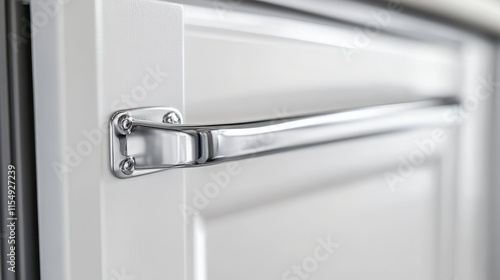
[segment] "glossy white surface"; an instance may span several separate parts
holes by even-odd
[[[411,17],[397,17],[397,31],[408,28],[407,37],[380,36],[349,63],[342,54],[342,42],[351,42],[348,35],[352,28],[333,23],[331,31],[340,29],[337,42],[315,40],[310,33],[306,36],[276,31],[278,24],[263,30],[263,21],[281,21],[279,11],[268,20],[269,15],[240,17],[251,8],[242,4],[219,18],[213,9],[186,7],[186,121],[193,123],[223,123],[229,120],[248,120],[308,113],[337,107],[346,108],[362,105],[394,102],[442,94],[448,90],[460,98],[475,94],[483,79],[491,75],[492,48],[480,37],[429,22],[420,27]],[[351,238],[348,243],[361,244],[370,240],[371,222],[381,219],[377,211],[367,211],[363,216],[365,222],[355,228],[343,227],[329,221],[318,209],[321,199],[336,201],[338,195],[333,189],[357,185],[367,197],[382,198],[372,188],[380,187],[379,177],[398,164],[398,159],[412,150],[400,151],[397,145],[413,145],[418,135],[385,138],[385,143],[373,138],[361,145],[350,143],[337,143],[339,151],[329,153],[327,148],[273,156],[216,167],[187,171],[187,204],[203,203],[199,194],[218,183],[220,191],[194,219],[191,226],[197,241],[192,242],[194,279],[233,279],[238,272],[246,271],[248,279],[268,279],[279,277],[293,264],[308,256],[303,253],[314,249],[314,240],[325,227]],[[465,123],[448,135],[453,141],[446,144],[447,152],[436,156],[441,164],[424,165],[403,186],[419,188],[413,195],[401,196],[397,207],[389,202],[385,206],[393,212],[415,214],[411,220],[397,214],[385,216],[393,225],[376,228],[383,237],[392,236],[394,231],[402,233],[390,241],[379,236],[382,244],[369,244],[381,255],[372,255],[356,245],[338,260],[344,266],[326,265],[323,272],[318,271],[317,279],[324,279],[326,274],[361,280],[371,276],[375,279],[463,279],[486,279],[486,200],[488,193],[487,168],[483,165],[487,163],[488,113],[489,102],[483,102],[470,115]],[[324,207],[325,212],[340,215],[343,220],[358,219],[357,212],[350,212],[350,205],[356,202],[353,195],[344,197],[349,203]],[[315,21],[290,15],[284,22],[305,20],[312,35]],[[428,31],[433,39],[443,34],[442,41],[427,42],[422,35]],[[293,223],[297,215],[310,224],[301,227]],[[325,186],[321,198],[311,198],[320,186]],[[217,176],[230,177],[230,183],[226,186]],[[346,176],[345,180],[333,179],[336,171]],[[407,250],[401,253],[397,244],[404,244]],[[233,25],[240,25],[243,32],[235,32]],[[306,242],[298,237],[311,236]],[[361,205],[359,213],[366,210]]]
[[[108,123],[111,113],[118,109],[134,107],[161,106],[172,107],[183,111],[183,27],[182,6],[158,1],[128,1],[118,0],[100,2],[99,13],[99,71],[100,86],[98,94],[100,107],[99,114],[103,122]],[[103,279],[117,278],[116,273],[124,271],[135,279],[182,279],[184,274],[184,244],[183,217],[179,213],[178,205],[183,202],[182,171],[175,171],[132,179],[127,182],[115,178],[109,171],[108,143],[102,143],[100,163],[103,167],[101,178],[102,231]],[[116,103],[125,96],[132,97],[133,104]]]
[[[401,102],[435,96],[449,95],[457,91],[460,78],[459,54],[453,45],[439,44],[381,34],[373,39],[365,48],[353,50],[347,47],[357,37],[357,31],[352,26],[296,15],[292,16],[279,12],[263,15],[244,13],[245,5],[241,4],[233,10],[229,10],[220,18],[216,9],[186,6],[186,103],[186,121],[193,123],[227,123],[227,121],[250,121],[258,119],[275,118],[279,115],[298,115],[344,108]]]
[[[110,173],[108,131],[110,115],[118,109],[162,105],[183,109],[183,38],[182,9],[179,5],[156,1],[99,1],[75,0],[63,5],[56,1],[50,1],[58,10],[39,31],[33,39],[36,119],[37,163],[39,177],[39,211],[41,254],[41,274],[43,280],[112,279],[182,279],[184,274],[184,241],[183,218],[178,209],[183,200],[182,171],[158,174],[127,182],[117,179]],[[32,13],[46,14],[44,1],[32,1]],[[62,170],[54,170],[54,163],[65,166]]]
[[[344,142],[289,153],[186,171],[178,170],[125,180],[114,178],[109,169],[108,122],[112,112],[130,107],[161,106],[179,108],[189,123],[223,123],[260,119],[411,100],[454,93],[461,98],[474,93],[481,79],[491,74],[492,48],[486,39],[460,30],[427,22],[424,29],[416,30],[415,20],[396,26],[408,36],[381,34],[348,63],[341,49],[356,35],[351,25],[277,9],[262,11],[260,6],[244,3],[220,19],[215,8],[185,6],[157,1],[114,0],[104,1],[73,0],[58,11],[33,39],[40,226],[42,279],[118,279],[126,276],[135,279],[278,279],[294,264],[302,262],[315,249],[317,237],[329,234],[342,246],[316,271],[315,278],[324,279],[326,274],[351,279],[485,279],[487,177],[489,102],[484,102],[472,112],[463,125],[447,133],[448,142],[433,153],[410,178],[393,191],[384,180],[384,172],[397,170],[401,159],[416,150],[414,140],[428,137],[430,131],[418,131]],[[214,184],[227,185],[197,214],[181,212],[184,206],[193,206],[196,190]],[[93,139],[97,143],[74,163],[71,150],[84,149]],[[68,165],[71,171],[60,173],[53,170],[53,162]],[[43,12],[42,1],[32,0],[32,12]],[[430,41],[421,37],[426,33],[432,34]]]
[[[226,164],[189,171],[187,204],[195,205],[208,184],[216,183],[223,187],[217,196],[209,199],[207,207],[201,210],[201,216],[204,220],[203,227],[194,229],[206,234],[207,279],[232,279],[237,276],[244,279],[283,279],[282,274],[294,264],[300,265],[303,259],[311,256],[319,237],[324,238],[330,235],[340,246],[336,252],[313,273],[310,279],[326,279],[331,276],[353,279],[366,279],[369,275],[376,279],[399,279],[404,276],[409,279],[441,279],[437,277],[449,272],[452,252],[444,251],[437,244],[448,244],[450,237],[440,235],[451,227],[453,222],[453,208],[449,202],[454,192],[451,173],[453,162],[454,133],[450,130],[449,139],[438,147],[439,151],[425,161],[410,178],[392,188],[385,179],[384,172],[397,170],[401,159],[415,150],[414,139],[426,139],[431,131],[425,130],[419,132],[395,134],[343,142],[309,149],[238,162],[234,169],[239,171],[237,175],[230,176],[227,184],[218,183],[217,178],[222,182],[230,167]],[[197,253],[194,258],[204,258]]]
[[[464,27],[471,27],[479,30],[485,33],[493,34],[497,36],[500,35],[500,3],[495,0],[481,0],[477,1],[473,0],[452,1],[448,0],[420,0],[418,1],[380,1],[380,6],[383,6],[390,2],[394,3],[398,3],[410,10],[419,12],[423,15],[437,16],[437,17],[460,25]],[[318,10],[313,7],[327,7],[333,1],[325,0],[258,0],[261,1],[296,8],[305,9],[312,8],[312,10]],[[355,1],[351,1],[354,6],[360,5]]]

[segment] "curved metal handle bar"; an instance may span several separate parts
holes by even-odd
[[[182,122],[182,117],[177,110],[170,108],[145,108],[117,112],[113,115],[110,126],[111,142],[111,168],[115,175],[121,179],[172,168],[203,166],[231,160],[242,159],[343,140],[380,134],[425,127],[450,125],[444,118],[446,112],[459,104],[456,99],[441,98],[421,101],[360,108],[315,115],[236,124],[200,126],[174,124]]]

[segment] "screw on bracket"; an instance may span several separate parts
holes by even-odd
[[[118,121],[118,124],[120,132],[125,135],[130,134],[133,126],[133,119],[127,114],[122,116],[121,116]]]
[[[128,156],[127,158],[123,160],[120,164],[120,168],[123,174],[128,175],[132,175],[135,170],[135,161],[134,157]]]
[[[179,124],[181,120],[179,116],[176,112],[170,112],[166,114],[165,114],[163,118],[163,122],[165,123],[172,124]]]

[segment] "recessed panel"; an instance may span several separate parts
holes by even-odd
[[[435,279],[437,254],[436,241],[438,209],[439,175],[432,165],[417,171],[411,181],[402,188],[394,192],[386,192],[386,183],[380,174],[365,177],[362,173],[355,181],[341,183],[331,182],[326,185],[312,187],[315,191],[277,200],[215,218],[205,220],[207,273],[207,279],[213,280],[248,279],[383,279],[394,280],[407,279],[412,280]]]

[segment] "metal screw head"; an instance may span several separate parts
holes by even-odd
[[[163,121],[164,123],[173,124],[179,124],[181,120],[180,119],[179,115],[175,112],[170,112],[165,115],[164,114]]]
[[[132,175],[135,170],[135,161],[134,157],[128,156],[127,158],[123,160],[120,164],[120,168],[123,174],[128,175]]]
[[[133,124],[133,120],[129,115],[125,115],[121,117],[120,117],[118,121],[119,126],[122,133],[126,134],[130,134]]]

